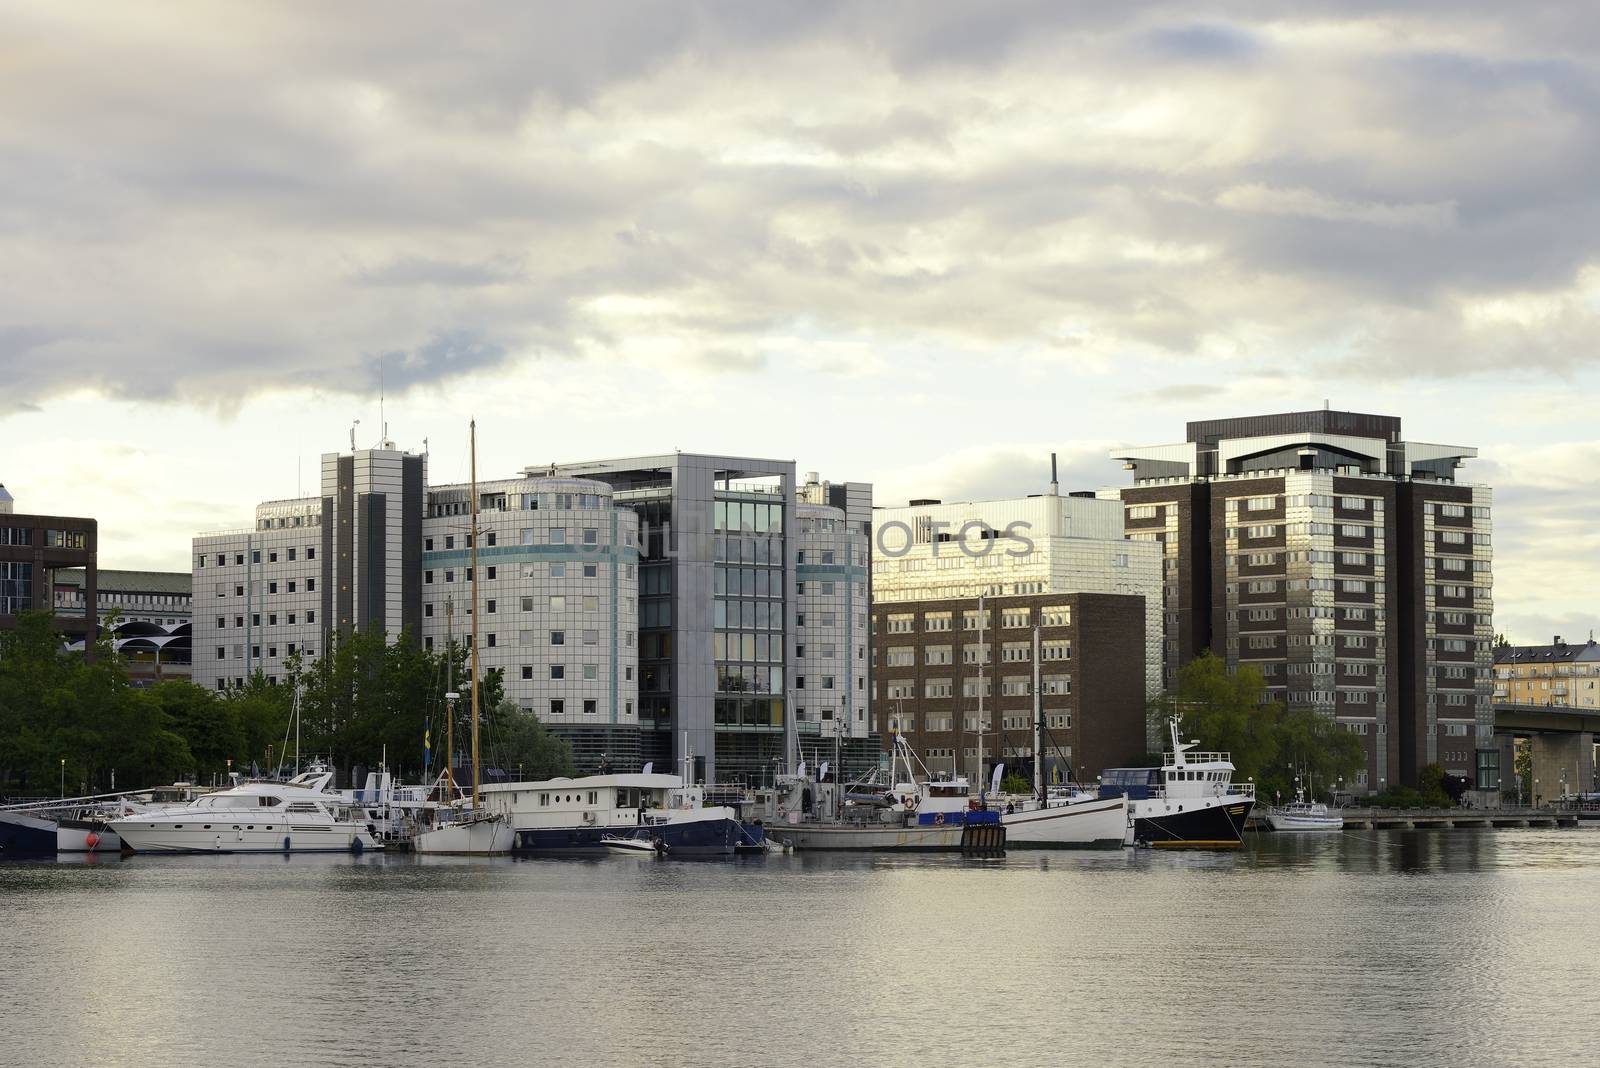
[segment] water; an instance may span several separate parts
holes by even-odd
[[[7,1065],[436,1065],[448,1058],[477,1064],[826,1065],[1501,1065],[1593,1063],[1600,1008],[1592,994],[1593,903],[1600,880],[1600,831],[1513,830],[1256,837],[1242,854],[1014,853],[1002,860],[805,855],[725,862],[463,860],[403,857],[144,857],[0,863],[0,984]]]

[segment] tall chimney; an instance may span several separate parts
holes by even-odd
[[[1050,496],[1059,496],[1059,486],[1057,472],[1057,454],[1052,451],[1051,458],[1051,478],[1049,492]]]

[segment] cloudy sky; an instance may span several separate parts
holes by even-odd
[[[1331,405],[1403,416],[1408,439],[1478,446],[1465,477],[1496,487],[1497,626],[1523,641],[1600,626],[1600,317],[1600,21],[1585,4],[1299,3],[1264,20],[1260,4],[872,3],[73,5],[0,1],[0,476],[26,510],[88,514],[101,520],[101,566],[185,568],[193,532],[247,524],[253,503],[314,487],[318,453],[378,439],[380,367],[390,435],[406,448],[428,441],[435,480],[465,477],[465,423],[479,419],[481,474],[505,476],[530,463],[676,448],[791,457],[832,477],[874,481],[881,501],[1037,491],[1057,450],[1073,487],[1118,483],[1109,446],[1181,439],[1187,419]]]

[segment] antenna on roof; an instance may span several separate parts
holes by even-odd
[[[385,362],[384,355],[380,353],[380,425],[381,431],[380,448],[384,445],[388,437],[386,419],[384,413],[385,390],[384,385],[384,366]]]
[[[1328,411],[1330,407],[1329,399],[1325,398],[1324,403],[1324,411]]]
[[[1049,492],[1050,496],[1059,496],[1059,486],[1057,472],[1057,453],[1051,452],[1051,476]]]

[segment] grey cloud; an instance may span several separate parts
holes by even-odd
[[[1157,28],[1149,32],[1144,39],[1153,54],[1163,58],[1208,62],[1236,62],[1253,58],[1261,51],[1261,43],[1253,34],[1232,25],[1200,23],[1196,24]]]
[[[1535,20],[1475,4],[1451,15],[1407,11],[1407,33],[1365,50],[1320,43],[1318,21],[1356,32],[1376,7],[1330,7],[1270,26],[1248,4],[1220,4],[1202,24],[1176,3],[1087,8],[1058,4],[589,5],[560,10],[480,4],[450,11],[353,7],[307,19],[290,9],[257,7],[234,30],[132,7],[103,24],[62,11],[3,16],[17,65],[0,72],[8,134],[0,162],[0,364],[28,403],[83,385],[134,397],[234,398],[263,382],[262,363],[336,391],[370,388],[373,353],[395,353],[395,383],[418,385],[524,358],[623,348],[651,329],[675,334],[687,363],[745,374],[785,329],[988,351],[1000,345],[1053,345],[1063,359],[1255,360],[1288,352],[1318,351],[1321,366],[1358,377],[1460,375],[1517,366],[1559,376],[1586,366],[1599,332],[1583,272],[1597,261],[1600,74],[1575,42],[1594,36],[1581,6],[1541,5]],[[1543,301],[1556,311],[1484,323],[1472,308],[1502,299]],[[1421,53],[1404,44],[1448,16],[1450,48]]]

